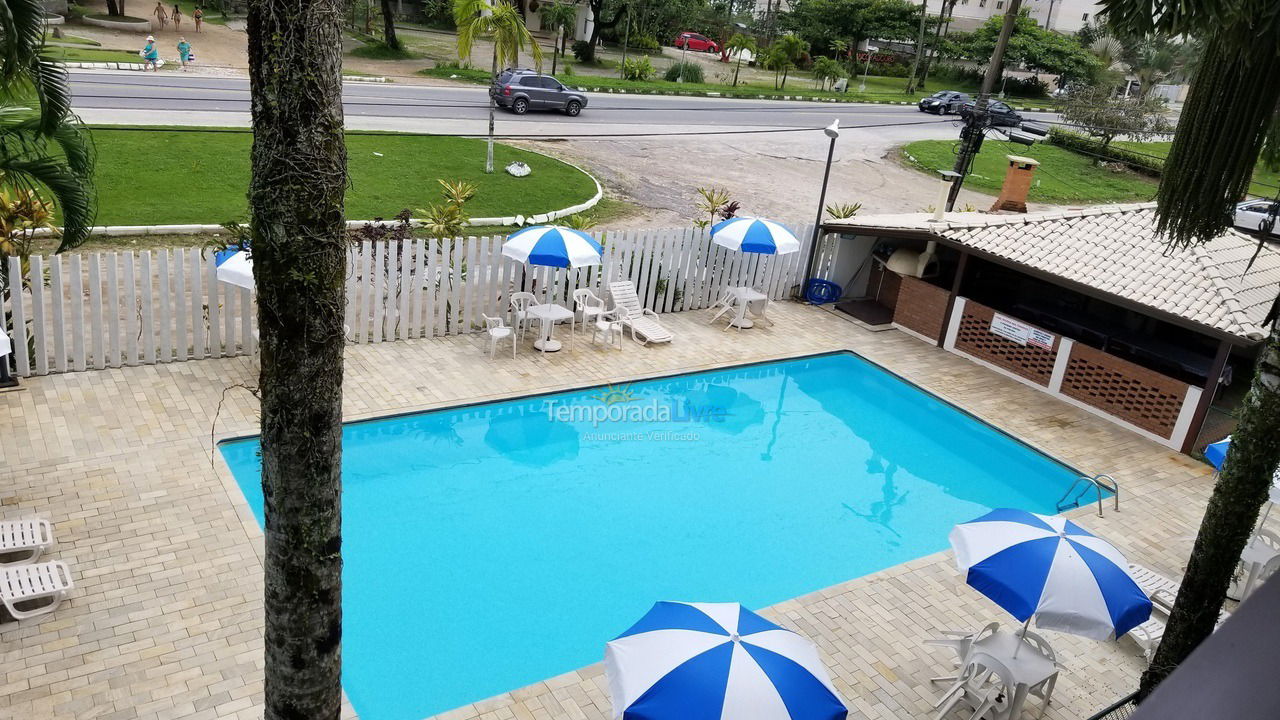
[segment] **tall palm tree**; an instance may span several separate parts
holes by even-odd
[[[269,720],[317,719],[338,720],[341,710],[341,407],[345,257],[344,196],[347,179],[341,96],[342,0],[253,0],[249,3],[248,46],[253,132],[249,201],[261,355],[260,379],[262,466],[265,524],[265,717]]]
[[[539,12],[543,27],[556,31],[556,44],[553,48],[553,58],[552,75],[557,72],[557,59],[564,56],[568,31],[574,28],[577,20],[577,7],[566,3],[556,3],[542,6]]]
[[[726,46],[729,51],[737,54],[737,59],[734,70],[733,87],[738,85],[739,74],[742,61],[742,56],[744,52],[757,53],[757,44],[754,37],[740,33],[735,33],[730,39]]]
[[[538,68],[541,68],[542,50],[535,42],[516,8],[506,0],[454,0],[454,18],[457,29],[457,49],[460,60],[469,57],[477,38],[488,37],[493,46],[492,57],[492,79],[496,81],[500,65],[516,65],[521,51],[528,46]],[[496,99],[491,96],[489,106],[488,140],[485,173],[492,173]]]
[[[1233,203],[1247,192],[1269,129],[1275,126],[1280,93],[1280,18],[1272,0],[1189,0],[1159,4],[1160,14],[1154,14],[1151,0],[1102,0],[1110,23],[1122,31],[1142,38],[1158,32],[1170,37],[1192,36],[1204,39],[1204,49],[1172,143],[1157,196],[1158,229],[1176,246],[1207,242],[1230,226]],[[1255,374],[1240,413],[1229,451],[1208,504],[1162,643],[1140,684],[1140,695],[1145,697],[1212,632],[1236,566],[1266,497],[1280,452],[1280,330],[1275,323],[1260,352]]]
[[[94,218],[95,196],[92,182],[93,154],[91,144],[70,111],[71,95],[64,66],[44,56],[44,10],[40,0],[3,0],[4,13],[0,18],[0,97],[4,98],[0,108],[0,185],[50,195],[60,214],[63,227],[58,252],[75,247],[87,238]]]

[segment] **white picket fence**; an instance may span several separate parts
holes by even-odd
[[[540,301],[572,306],[572,292],[585,287],[605,298],[609,282],[632,280],[644,305],[660,313],[687,311],[710,307],[728,286],[753,286],[780,301],[801,283],[812,226],[800,229],[802,252],[781,256],[736,253],[712,244],[705,231],[692,229],[608,231],[603,239],[605,252],[602,265],[573,270],[523,266],[501,256],[502,237],[365,242],[348,250],[346,296],[348,340],[355,343],[373,343],[473,332],[483,327],[482,315],[506,316],[510,293],[523,290],[534,293]],[[254,354],[257,311],[252,292],[217,281],[212,251],[191,248],[140,251],[106,252],[31,257],[25,276],[17,258],[10,258],[8,291],[3,298],[18,376],[23,376]],[[823,241],[813,275],[824,278],[833,260],[835,243]]]

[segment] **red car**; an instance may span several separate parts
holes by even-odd
[[[679,35],[673,45],[678,49],[687,47],[688,50],[712,53],[719,52],[719,47],[716,42],[700,34],[692,32],[686,32]]]

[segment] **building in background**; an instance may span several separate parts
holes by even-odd
[[[1096,22],[1095,17],[1102,8],[1100,4],[1091,0],[1024,0],[1022,6],[1040,26],[1066,34],[1073,34],[1087,23]],[[958,0],[954,9],[952,29],[969,31],[986,22],[988,18],[1005,13],[1007,8],[1007,0]],[[927,0],[929,13],[937,14],[943,8],[943,0]]]

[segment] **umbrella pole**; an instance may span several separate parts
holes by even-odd
[[[1019,650],[1025,641],[1025,635],[1028,629],[1029,623],[1031,619],[1031,616],[1029,616],[1022,627],[1021,631],[1017,636],[1019,641],[1015,647],[1013,657],[1016,658]]]

